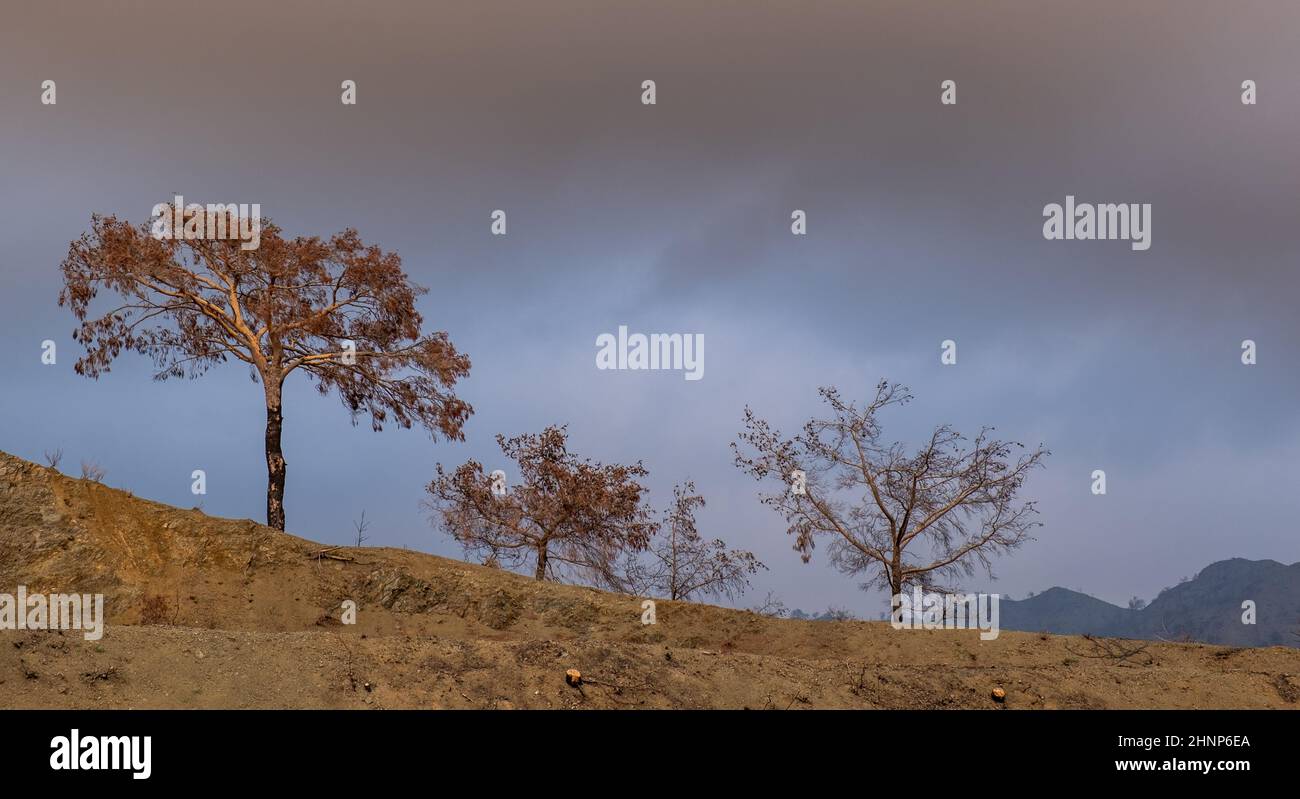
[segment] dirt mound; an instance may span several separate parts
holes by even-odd
[[[148,501],[0,453],[0,591],[104,593],[108,629],[100,641],[88,641],[80,632],[0,631],[0,707],[510,707],[799,708],[1300,707],[1300,652],[1281,648],[1238,650],[1215,646],[1152,644],[1137,652],[1076,637],[1005,632],[995,641],[981,641],[974,631],[895,631],[884,623],[781,620],[707,605],[657,600],[657,624],[642,625],[641,598],[533,580],[498,570],[394,548],[328,548],[245,520],[221,519]],[[587,682],[577,689],[563,683],[568,667],[582,671]],[[356,624],[342,624],[342,605],[350,599],[357,607]],[[996,705],[989,694],[1000,685],[1008,695]]]

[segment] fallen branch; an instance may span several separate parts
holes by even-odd
[[[1150,642],[1134,643],[1125,644],[1121,639],[1106,639],[1084,634],[1083,639],[1091,644],[1092,648],[1091,652],[1085,652],[1077,651],[1067,643],[1065,647],[1067,651],[1078,656],[1087,658],[1112,660],[1122,663],[1130,662],[1131,657],[1145,654]],[[1147,663],[1134,663],[1134,665],[1150,665],[1154,662],[1150,655],[1146,655]]]
[[[337,555],[332,553],[344,547],[338,546],[323,549],[307,555],[308,558],[314,560],[328,559],[345,562],[355,562],[355,558],[347,556]]]

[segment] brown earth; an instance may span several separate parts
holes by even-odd
[[[1014,632],[983,642],[975,631],[895,631],[885,622],[795,621],[695,603],[657,600],[657,624],[642,625],[641,598],[546,582],[403,549],[342,547],[327,553],[347,560],[313,557],[323,546],[244,520],[221,519],[148,501],[0,453],[0,592],[104,593],[109,625],[101,641],[86,641],[80,631],[0,631],[0,707],[9,708],[1145,708],[1300,708],[1300,649],[1247,649],[1181,644],[1121,642]],[[341,604],[350,598],[359,606],[355,626],[340,623]],[[566,686],[564,672],[579,669],[586,684]],[[990,696],[997,686],[1007,693],[1000,706]]]

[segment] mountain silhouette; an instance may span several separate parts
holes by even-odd
[[[1195,578],[1164,590],[1142,610],[1120,607],[1079,592],[1056,587],[1023,600],[1002,600],[1000,604],[1000,628],[1010,630],[1171,641],[1191,641],[1243,647],[1300,646],[1300,563],[1285,565],[1276,561],[1235,558],[1207,565]],[[1243,623],[1244,602],[1254,602],[1255,624]]]

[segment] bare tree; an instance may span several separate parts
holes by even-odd
[[[94,482],[101,482],[106,474],[106,470],[99,464],[92,460],[81,460],[81,478],[87,480]]]
[[[783,601],[772,592],[768,591],[762,604],[750,608],[753,612],[765,617],[774,618],[785,618],[789,612]]]
[[[842,399],[836,388],[821,388],[820,395],[831,411],[830,418],[809,420],[799,435],[787,440],[746,407],[745,430],[732,445],[737,466],[758,480],[778,483],[781,488],[762,496],[762,501],[782,513],[804,561],[810,560],[818,539],[829,539],[831,561],[846,574],[868,576],[862,588],[881,587],[896,595],[915,583],[936,591],[948,590],[939,579],[973,575],[976,564],[990,570],[990,555],[1015,549],[1029,538],[1035,512],[1034,502],[1018,502],[1017,495],[1027,476],[1049,454],[1041,447],[1013,458],[1022,445],[992,439],[988,427],[969,441],[946,425],[938,427],[916,454],[908,454],[901,443],[885,443],[877,416],[882,410],[907,403],[911,398],[904,387],[881,381],[874,398],[864,409]]]
[[[632,465],[603,464],[580,458],[567,450],[567,428],[550,426],[538,434],[526,434],[508,439],[498,434],[497,443],[505,457],[516,464],[519,479],[502,493],[493,493],[493,480],[477,461],[469,461],[448,474],[439,463],[436,476],[427,488],[431,496],[426,502],[443,530],[457,539],[469,554],[477,555],[507,568],[529,567],[536,579],[583,579],[617,590],[626,590],[626,581],[618,565],[627,552],[644,550],[656,529],[652,511],[642,502],[646,489],[639,481],[648,474],[640,462]]]
[[[44,454],[47,464],[51,469],[57,470],[63,457],[63,452],[62,448],[57,448],[52,451],[47,449]]]
[[[687,600],[699,596],[734,598],[748,589],[750,576],[767,567],[750,552],[741,550],[729,550],[721,539],[705,540],[698,531],[695,515],[696,510],[705,505],[705,499],[697,493],[694,482],[688,482],[683,486],[675,486],[673,504],[665,515],[665,522],[661,527],[662,534],[653,539],[644,558],[634,552],[627,567],[628,582],[638,593],[666,597],[675,600]]]
[[[370,524],[365,517],[365,510],[363,509],[360,520],[354,520],[353,524],[356,532],[355,547],[361,547],[364,541],[369,540],[365,534]]]
[[[279,227],[265,221],[257,249],[243,250],[240,241],[153,237],[148,223],[136,228],[112,216],[94,215],[91,231],[72,243],[62,266],[64,282],[58,304],[69,306],[80,324],[73,337],[87,349],[75,366],[77,373],[97,379],[124,349],[150,357],[157,368],[154,378],[195,377],[232,358],[245,363],[262,388],[266,411],[265,450],[268,473],[267,525],[284,530],[286,462],[281,448],[283,387],[293,371],[305,372],[323,395],[335,391],[356,424],[359,415],[368,414],[374,431],[390,421],[406,429],[417,423],[449,439],[463,439],[461,428],[473,409],[452,393],[455,382],[469,372],[470,360],[457,352],[445,333],[423,334],[415,301],[425,290],[409,283],[398,255],[365,244],[351,228],[325,240],[315,237],[283,238]],[[92,319],[91,304],[103,289],[122,298],[102,315]]]

